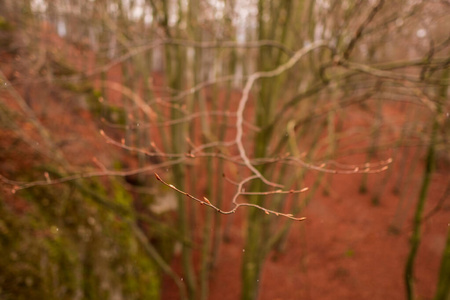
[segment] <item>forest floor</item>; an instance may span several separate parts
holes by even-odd
[[[422,176],[421,168],[417,167],[400,193],[393,192],[401,169],[400,155],[396,156],[387,172],[391,172],[389,181],[382,188],[379,183],[384,179],[385,173],[372,174],[368,178],[368,191],[362,194],[359,190],[362,174],[343,175],[335,174],[327,178],[328,193],[317,192],[302,214],[308,219],[293,225],[284,251],[271,254],[264,266],[259,300],[293,299],[324,300],[344,299],[349,300],[405,299],[403,272],[409,249],[409,239],[412,229],[411,222],[417,200],[417,192],[421,184]],[[78,102],[61,89],[43,89],[39,82],[24,85],[18,84],[14,86],[23,95],[39,120],[49,131],[71,164],[78,166],[94,165],[93,158],[107,166],[112,161],[111,157],[124,156],[123,152],[106,143],[99,133],[100,123],[84,104]],[[417,299],[433,299],[441,258],[450,224],[450,208],[447,200],[442,207],[423,222],[422,239],[415,266],[415,276]],[[244,223],[245,209],[237,212],[230,228],[230,240],[221,244],[216,267],[211,275],[210,299],[239,299],[241,285],[240,278],[240,265],[244,248]],[[432,178],[425,210],[425,216],[441,201],[450,179],[448,166],[438,166]],[[37,74],[27,74],[25,69],[15,69],[3,57],[0,70],[14,83],[21,78]],[[0,134],[0,150],[17,152],[16,159],[20,161],[25,149],[11,149],[12,140],[6,131]],[[176,290],[170,279],[164,279],[163,284],[162,299],[178,299]],[[0,161],[1,174],[13,174],[16,167],[27,167],[24,159],[20,164],[14,164],[9,161]],[[364,119],[364,112],[354,107],[345,125],[350,126]],[[391,117],[402,118],[402,105],[396,104],[387,108]],[[23,119],[23,130],[32,136],[36,134],[29,126],[29,120]],[[19,111],[12,99],[2,98],[10,107]],[[381,191],[378,203],[373,203],[373,194]],[[402,155],[412,155],[415,150],[405,149]],[[11,204],[22,210],[20,201]],[[228,222],[227,216],[221,216],[223,223]],[[175,259],[174,268],[178,268],[179,263]],[[9,193],[3,186],[2,192]],[[365,156],[361,154],[359,159],[363,160]]]
[[[416,150],[424,153],[423,149],[404,149],[401,155],[408,155],[405,172],[412,172],[409,179],[397,193],[396,186],[401,167],[400,154],[395,158],[388,171],[369,175],[366,193],[359,192],[363,174],[334,174],[326,180],[328,193],[318,191],[302,213],[307,219],[299,223],[294,223],[285,247],[284,251],[272,253],[264,266],[259,300],[293,299],[328,300],[344,299],[349,300],[405,299],[404,269],[410,246],[409,240],[412,229],[412,219],[423,174],[421,166],[410,169],[412,158]],[[450,225],[450,208],[448,199],[444,199],[446,189],[450,182],[449,166],[442,161],[433,175],[425,208],[425,219],[422,229],[422,239],[415,266],[416,299],[432,299],[435,291],[442,255]],[[244,210],[237,213],[230,230],[230,240],[221,246],[216,267],[211,276],[210,299],[239,299],[241,286],[240,275],[245,233],[243,228]],[[178,299],[171,282],[165,280],[164,299]],[[356,108],[347,121],[350,125],[358,119],[364,117],[364,113]],[[402,106],[388,107],[393,116],[401,114]],[[361,160],[366,156],[360,154],[349,158],[350,162]],[[374,203],[374,195],[378,195],[378,201]],[[385,180],[386,175],[388,182],[384,185],[380,184]],[[222,216],[223,222],[227,222],[227,216]],[[441,208],[435,211],[436,206]]]

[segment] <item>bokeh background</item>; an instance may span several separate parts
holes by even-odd
[[[450,99],[450,5],[448,1],[265,0],[0,0],[0,299],[442,299],[450,300]]]

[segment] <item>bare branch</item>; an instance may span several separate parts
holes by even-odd
[[[106,170],[83,173],[78,174],[70,175],[49,181],[47,179],[30,182],[24,182],[12,180],[7,178],[0,174],[0,181],[6,184],[13,186],[11,190],[13,194],[20,190],[38,186],[46,186],[69,182],[76,180],[96,177],[113,176],[125,177],[126,176],[149,172],[151,172],[161,168],[166,168],[183,162],[187,158],[181,157],[175,160],[166,161],[159,164],[123,171],[118,171]]]
[[[328,47],[328,44],[324,41],[317,41],[308,46],[305,47],[296,52],[286,63],[281,65],[272,71],[262,72],[257,72],[250,75],[244,88],[243,91],[236,114],[237,114],[236,126],[237,130],[235,139],[241,157],[248,169],[258,176],[263,182],[271,186],[282,187],[282,185],[272,182],[265,178],[251,163],[247,155],[243,142],[243,133],[244,111],[249,98],[250,91],[257,79],[264,78],[273,77],[281,74],[294,66],[303,56],[311,51],[320,47]]]
[[[235,213],[238,208],[242,206],[253,207],[259,209],[263,211],[267,214],[274,214],[277,216],[283,216],[290,219],[297,221],[302,221],[306,219],[305,217],[295,217],[291,214],[287,214],[268,209],[258,205],[250,203],[239,203],[236,201],[239,195],[246,195],[246,193],[241,191],[243,184],[251,180],[258,178],[256,175],[249,177],[242,181],[238,186],[238,190],[233,198],[232,202],[234,205],[233,209],[227,211],[220,208],[211,203],[211,202],[208,198],[204,197],[201,199],[179,189],[173,185],[166,182],[156,173],[154,173],[156,179],[165,185],[174,190],[186,196],[191,199],[196,201],[203,205],[205,205],[215,210],[219,213],[226,215]],[[270,192],[252,193],[253,196],[258,194],[263,195],[275,194],[298,193],[304,192],[308,189],[306,188],[299,190],[295,190],[285,191],[279,190]]]

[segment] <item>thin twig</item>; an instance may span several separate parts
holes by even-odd
[[[24,182],[12,180],[5,177],[0,174],[0,181],[6,184],[13,186],[11,190],[12,193],[25,189],[38,186],[46,186],[58,184],[72,181],[80,179],[84,179],[88,178],[110,176],[118,176],[123,177],[147,172],[151,172],[156,170],[160,168],[166,168],[173,165],[181,163],[187,158],[185,157],[181,157],[175,160],[166,161],[159,164],[146,166],[147,167],[133,169],[125,171],[116,171],[106,170],[83,173],[71,175],[64,177],[56,179],[51,179],[51,181],[45,180],[41,180],[30,182]]]
[[[242,189],[242,185],[247,182],[254,179],[259,178],[257,175],[254,175],[245,179],[239,184],[238,189],[232,201],[234,205],[232,209],[227,211],[220,208],[211,203],[210,200],[205,197],[201,199],[179,189],[172,184],[166,182],[156,173],[154,173],[156,179],[165,185],[174,190],[186,196],[191,199],[196,201],[203,205],[205,205],[215,210],[219,213],[226,215],[235,213],[238,208],[242,206],[253,207],[259,209],[263,211],[267,214],[274,214],[277,216],[283,216],[290,219],[297,221],[302,221],[306,219],[305,217],[295,217],[291,214],[287,214],[268,209],[258,205],[250,203],[238,203],[237,198],[245,193],[241,191]],[[299,190],[284,191],[280,190],[272,192],[262,192],[258,194],[265,195],[277,193],[300,193],[305,191],[308,189],[303,189]]]

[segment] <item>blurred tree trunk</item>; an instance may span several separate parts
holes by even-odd
[[[177,193],[178,203],[177,201],[180,234],[187,242],[182,242],[182,253],[183,279],[186,283],[187,291],[189,299],[197,299],[197,287],[192,254],[192,236],[189,219],[189,207],[188,203],[183,195]],[[171,91],[171,96],[175,96],[177,91],[181,91],[184,87],[185,74],[187,73],[186,66],[186,56],[185,49],[181,46],[177,45],[165,44],[165,73],[167,80],[167,84]],[[186,140],[189,130],[188,123],[180,123],[171,125],[170,132],[171,152],[179,154],[186,153]],[[166,1],[162,1],[164,10],[163,24],[166,32],[166,38],[176,38],[180,26],[174,28],[175,34],[172,33],[168,23],[171,16],[171,7],[176,2]],[[186,183],[186,174],[185,165],[177,164],[172,167],[174,185],[185,191]],[[170,107],[170,120],[176,120],[184,117],[181,107],[178,103],[171,103]],[[185,16],[180,3],[177,3],[177,21],[179,26]]]
[[[447,240],[442,259],[437,288],[434,300],[450,300],[450,230],[448,230],[447,236]]]
[[[421,241],[421,233],[422,219],[428,191],[435,166],[435,159],[436,148],[440,126],[440,122],[442,122],[442,105],[447,99],[447,94],[448,80],[450,72],[447,68],[442,74],[440,87],[438,87],[437,100],[435,103],[435,109],[434,114],[432,117],[432,125],[426,158],[424,172],[413,222],[413,228],[410,251],[406,263],[404,277],[406,286],[407,298],[409,300],[414,300],[414,268],[415,260]],[[444,254],[443,264],[441,270],[441,274],[447,272],[446,259],[446,254]],[[439,282],[442,282],[442,277]]]
[[[447,240],[445,248],[443,253],[440,270],[437,288],[434,300],[450,300],[450,228],[447,234]],[[443,73],[441,80],[441,85],[439,95],[443,105],[447,99],[448,93],[448,87],[449,85],[448,80],[450,76],[450,70],[446,69]]]
[[[421,239],[421,233],[422,217],[429,187],[434,167],[435,153],[435,146],[437,131],[438,130],[437,121],[434,121],[432,129],[430,143],[428,147],[427,155],[425,164],[426,164],[421,187],[414,217],[413,226],[413,231],[411,239],[411,246],[405,268],[404,278],[406,286],[407,296],[408,300],[414,300],[414,266],[416,255],[420,245]]]
[[[264,261],[268,252],[266,246],[269,236],[271,223],[275,221],[259,210],[249,210],[247,217],[245,242],[242,267],[242,289],[241,300],[254,300],[258,298],[261,277]],[[256,133],[253,144],[254,158],[262,158],[266,157],[272,143],[272,132],[269,126],[273,119],[279,91],[284,82],[284,75],[273,78],[264,78],[259,81],[257,96],[255,100],[255,125],[262,130]],[[263,0],[258,1],[258,39],[263,40],[267,39],[271,40],[286,41],[293,6],[292,1],[274,2]],[[258,52],[258,71],[268,71],[274,69],[282,63],[281,51],[272,47],[259,47]],[[257,180],[251,185],[251,190],[259,192],[265,190],[266,186],[261,180]],[[258,205],[265,206],[264,196],[260,195],[250,196],[250,202]],[[271,180],[266,165],[257,166],[258,171]]]

